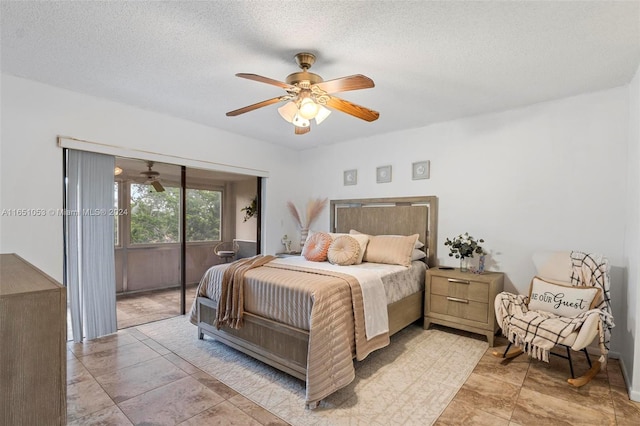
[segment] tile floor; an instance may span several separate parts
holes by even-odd
[[[116,299],[117,301],[117,319],[118,329],[122,329],[146,323],[160,320],[180,315],[180,289],[176,288],[169,288],[160,290],[118,295]],[[186,311],[189,311],[193,302],[197,286],[198,285],[188,285],[186,289]]]
[[[282,420],[250,401],[227,386],[190,364],[135,328],[131,328],[106,337],[83,343],[68,343],[67,383],[67,413],[69,425],[152,425],[287,425]]]
[[[283,425],[288,424],[186,361],[135,328],[130,328],[109,336],[81,344],[68,343],[68,423],[75,425],[105,424],[112,425],[147,424],[216,425]],[[629,401],[618,361],[611,359],[606,370],[601,372],[586,386],[576,390],[565,383],[569,373],[567,361],[553,356],[549,365],[522,356],[508,362],[492,356],[490,348],[437,421],[436,425],[529,425],[542,423],[572,425],[637,425],[640,421],[640,403]],[[587,367],[579,354],[575,363],[578,372]],[[358,424],[358,419],[351,419],[350,424]],[[506,344],[502,338],[497,344]]]
[[[438,419],[436,425],[532,425],[546,424],[553,425],[640,425],[640,403],[629,400],[619,362],[615,359],[609,359],[607,368],[599,373],[590,383],[580,388],[573,388],[565,382],[570,376],[568,361],[551,355],[549,364],[535,360],[530,360],[525,354],[508,361],[491,355],[494,350],[504,351],[507,343],[506,338],[500,337],[496,343],[497,347],[489,349],[447,408]],[[582,354],[575,354],[573,358],[576,375],[580,375],[588,369],[587,361]],[[598,358],[592,354],[592,360]]]
[[[170,289],[118,297],[118,328],[123,329],[117,334],[82,344],[68,343],[68,423],[81,425],[96,424],[120,425],[141,424],[225,425],[229,424],[252,425],[287,425],[284,421],[186,361],[143,333],[134,326],[179,315],[179,290]],[[591,383],[579,389],[568,386],[565,379],[570,376],[567,361],[553,356],[549,365],[530,359],[523,355],[512,360],[502,360],[490,354],[495,349],[502,350],[507,341],[498,337],[497,348],[490,348],[437,421],[435,425],[525,425],[541,423],[575,425],[581,424],[624,425],[640,425],[640,404],[629,400],[618,360],[610,359],[608,368],[597,375]],[[588,367],[582,355],[576,355],[574,361],[578,375]],[[196,287],[191,285],[187,291],[187,310],[191,307]]]

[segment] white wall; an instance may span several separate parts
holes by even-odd
[[[627,270],[626,282],[628,286],[625,297],[627,301],[627,310],[624,317],[616,321],[623,339],[621,351],[621,358],[625,367],[625,376],[630,385],[630,397],[636,401],[640,401],[640,347],[640,337],[638,333],[640,329],[640,316],[637,311],[640,306],[640,292],[638,288],[640,284],[639,268],[640,262],[640,107],[640,67],[639,67],[629,87],[629,136],[627,169],[628,173],[627,200],[627,208],[624,252]]]
[[[244,222],[245,213],[241,209],[250,205],[257,192],[257,184],[255,179],[247,181],[235,182],[235,194],[236,198],[235,202],[236,210],[236,218],[235,216],[236,229],[235,238],[239,239],[256,241],[257,225],[257,218],[254,217]]]
[[[530,256],[535,250],[578,249],[606,254],[614,265],[622,265],[625,215],[628,89],[624,87],[503,112],[448,122],[327,147],[304,151],[302,162],[311,195],[335,198],[435,195],[439,198],[438,257],[441,263],[457,266],[443,244],[445,238],[467,231],[486,240],[484,247],[490,251],[493,268],[507,274],[510,289],[526,290],[534,271]],[[411,162],[430,159],[431,179],[411,180]],[[376,184],[375,168],[383,165],[393,165],[393,179],[391,183]],[[342,172],[352,168],[358,169],[358,185],[343,187]],[[319,222],[328,225],[328,218],[322,218]]]
[[[265,180],[269,201],[265,206],[265,252],[277,252],[280,248],[279,238],[283,233],[291,232],[280,219],[286,214],[286,199],[300,192],[300,186],[291,177],[297,175],[297,152],[288,149],[234,135],[180,119],[155,113],[94,97],[80,94],[3,74],[1,82],[1,156],[0,209],[55,209],[62,208],[62,150],[56,146],[56,136],[61,135],[134,149],[268,171],[271,175]],[[15,252],[57,280],[62,281],[63,255],[62,217],[18,217],[0,216],[0,253]]]
[[[438,258],[441,264],[458,266],[443,244],[445,238],[467,232],[486,241],[484,246],[491,254],[488,264],[492,269],[506,272],[506,290],[525,293],[535,272],[531,259],[532,253],[538,250],[580,250],[605,254],[618,272],[612,285],[617,293],[623,285],[620,270],[626,266],[623,253],[625,226],[628,113],[628,87],[578,96],[504,112],[468,118],[306,151],[301,162],[306,174],[309,194],[334,199],[397,196],[436,195],[439,200]],[[411,163],[430,159],[431,177],[426,180],[411,180]],[[376,166],[393,165],[392,182],[377,184],[375,177]],[[343,170],[358,169],[358,185],[343,186]],[[614,314],[621,312],[624,301],[619,298],[614,301]],[[328,228],[328,214],[317,222]]]

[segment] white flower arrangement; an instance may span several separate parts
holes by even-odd
[[[476,240],[466,232],[450,240],[448,237],[443,245],[449,246],[450,250],[449,256],[458,259],[463,259],[469,257],[474,257],[474,252],[481,255],[485,254],[484,249],[477,243],[484,243],[483,239]]]

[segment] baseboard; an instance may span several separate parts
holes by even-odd
[[[623,359],[618,356],[619,361],[622,373],[629,396],[632,401],[640,402],[640,390],[635,390],[631,387],[630,383],[632,383],[630,376],[629,378],[629,373],[627,369]]]
[[[640,402],[640,390],[636,390],[632,389],[630,384],[632,383],[631,378],[624,362],[623,358],[621,357],[619,352],[609,351],[608,354],[608,358],[617,359],[619,362],[621,370],[627,391],[631,400],[636,402]],[[594,355],[599,356],[600,354],[599,348],[591,346],[586,348],[590,355]]]

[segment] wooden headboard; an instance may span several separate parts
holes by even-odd
[[[437,197],[433,196],[418,197],[330,200],[330,226],[331,232],[347,233],[352,229],[371,235],[404,235],[419,234],[419,240],[425,243],[425,248],[427,255],[427,263],[431,268],[437,265]]]

